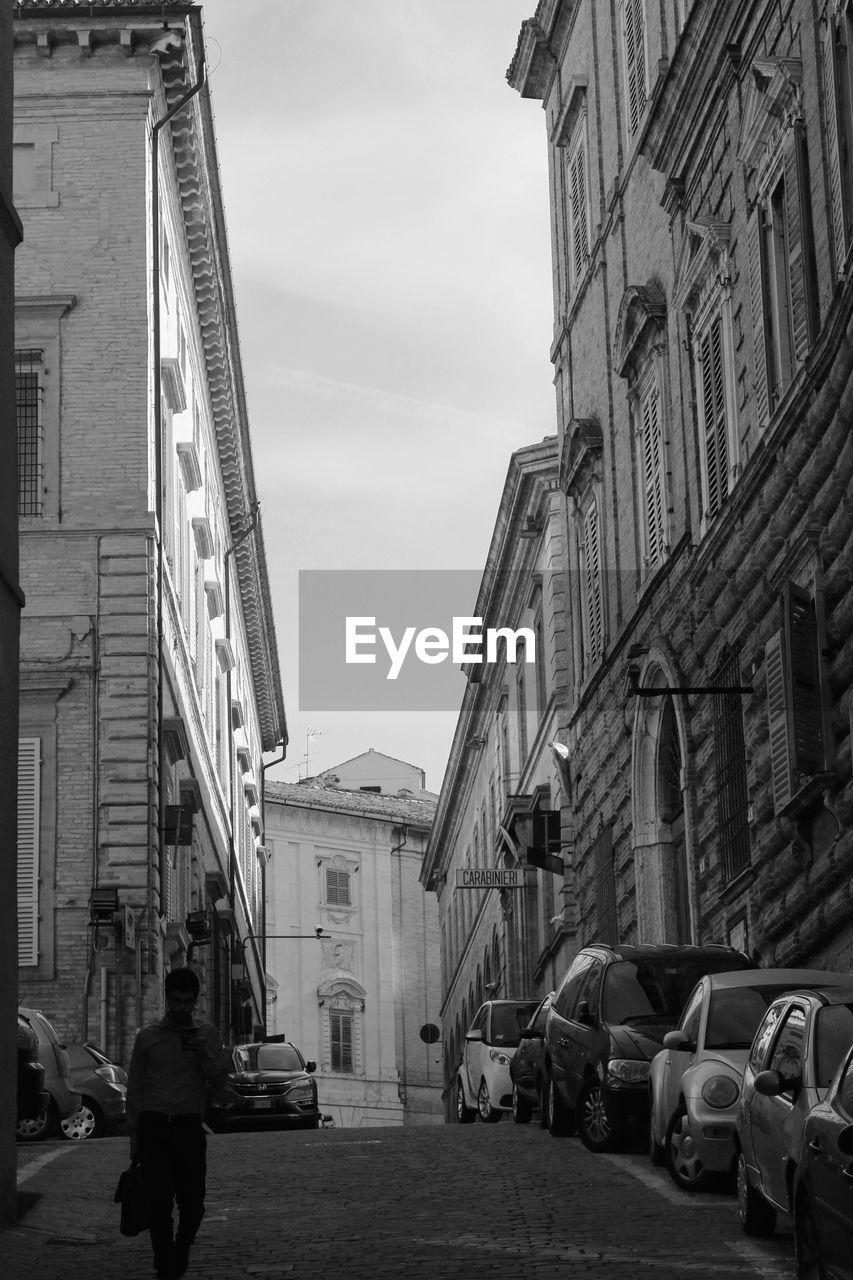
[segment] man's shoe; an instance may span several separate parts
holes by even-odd
[[[189,1264],[190,1244],[182,1242],[180,1239],[177,1239],[174,1246],[174,1269],[172,1274],[176,1280],[180,1280],[186,1273]]]

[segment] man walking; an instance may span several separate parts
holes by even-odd
[[[203,1123],[208,1088],[222,1085],[230,1068],[230,1051],[223,1050],[220,1034],[211,1023],[192,1021],[200,987],[197,975],[187,967],[170,971],[165,978],[166,1014],[162,1019],[143,1028],[137,1036],[130,1064],[127,1089],[127,1120],[131,1141],[131,1156],[141,1160],[155,1266],[159,1280],[179,1280],[187,1271],[191,1246],[204,1214],[206,1163],[206,1138]],[[173,1237],[172,1210],[176,1202],[179,1215],[177,1231]]]

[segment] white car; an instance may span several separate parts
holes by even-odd
[[[482,1005],[465,1037],[463,1056],[457,1078],[456,1113],[458,1123],[469,1123],[478,1115],[483,1122],[492,1123],[499,1120],[504,1112],[512,1110],[512,1084],[509,1067],[515,1049],[520,1041],[520,1032],[529,1022],[539,1003],[535,1000],[491,1000]]]
[[[697,1191],[706,1186],[711,1175],[733,1173],[737,1154],[735,1131],[744,1069],[755,1032],[772,1002],[786,992],[805,986],[848,983],[851,976],[815,970],[781,968],[744,970],[705,976],[696,986],[686,1004],[677,1028],[663,1038],[664,1049],[653,1058],[650,1071],[650,1156],[655,1163],[665,1163],[674,1182],[684,1191]]]

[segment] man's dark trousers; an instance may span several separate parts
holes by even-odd
[[[203,1217],[206,1173],[206,1137],[200,1116],[169,1116],[156,1112],[141,1112],[138,1125],[138,1155],[142,1165],[155,1267],[160,1276],[171,1277],[175,1269],[175,1246],[185,1259]],[[179,1219],[173,1246],[172,1202],[177,1204]]]

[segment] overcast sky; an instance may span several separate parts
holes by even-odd
[[[298,706],[297,574],[304,569],[479,569],[483,566],[511,451],[556,432],[549,351],[552,328],[546,138],[541,103],[521,99],[504,81],[523,18],[532,16],[536,0],[239,0],[204,0],[203,8],[244,370],[290,737],[287,764],[270,775],[290,782],[305,774],[306,732],[315,728],[308,773],[318,772],[372,747],[425,768],[428,788],[438,791],[455,725],[456,713],[313,713]]]

